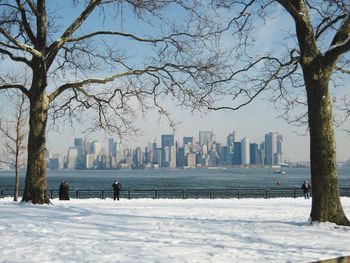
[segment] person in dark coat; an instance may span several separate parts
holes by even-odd
[[[304,180],[304,182],[301,187],[301,188],[303,191],[303,192],[305,199],[309,199],[310,195],[309,191],[311,188],[311,187],[307,180]]]
[[[116,181],[112,184],[114,195],[114,200],[118,199],[117,200],[119,201],[120,192],[121,188],[121,185],[119,181],[115,180]]]
[[[59,188],[59,200],[70,200],[69,195],[69,186],[68,182],[64,181],[62,181]]]

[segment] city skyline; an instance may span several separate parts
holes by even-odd
[[[236,131],[228,132],[226,143],[221,143],[215,140],[215,135],[209,131],[198,131],[198,141],[194,140],[194,136],[190,137],[184,137],[182,142],[175,139],[173,134],[161,134],[161,142],[150,142],[145,146],[141,147],[131,148],[118,142],[115,138],[110,138],[102,143],[98,140],[79,138],[74,138],[73,144],[68,147],[67,155],[61,156],[48,151],[48,168],[55,170],[60,169],[117,169],[146,168],[158,168],[162,167],[171,168],[188,168],[209,167],[228,166],[235,165],[247,167],[284,165],[285,161],[283,154],[283,135],[277,132],[266,132],[264,141],[258,142],[250,142],[249,138],[244,138],[239,141],[236,136]]]

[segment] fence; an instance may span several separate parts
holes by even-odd
[[[120,190],[120,198],[130,199],[141,198],[151,198],[155,199],[170,198],[184,199],[193,198],[203,198],[207,199],[224,198],[266,198],[291,197],[295,198],[303,196],[301,188],[285,188],[278,187],[274,188],[245,188],[223,189],[133,189]],[[113,190],[97,189],[77,189],[70,191],[70,197],[78,199],[95,198],[105,199],[106,198],[113,198]],[[11,196],[13,197],[14,189],[0,189],[0,198]],[[48,190],[49,198],[58,198],[59,189]],[[340,195],[350,197],[350,188],[340,188]],[[21,189],[19,194],[23,193],[23,189]]]

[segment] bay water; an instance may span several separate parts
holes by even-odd
[[[281,182],[279,187],[294,187],[299,188],[305,178],[310,181],[310,168],[284,168],[285,174],[274,173],[273,169],[269,168],[240,168],[212,169],[202,168],[200,169],[160,169],[138,170],[70,170],[48,171],[48,189],[54,190],[59,188],[59,184],[64,180],[68,182],[71,190],[84,189],[111,190],[112,184],[115,180],[120,180],[123,190],[152,189],[222,189],[245,188],[270,188],[277,187],[277,181]],[[0,189],[13,189],[15,177],[14,171],[0,171]],[[350,167],[342,167],[337,169],[339,182],[339,187],[350,187]],[[20,189],[24,188],[25,173],[23,170],[20,175]]]

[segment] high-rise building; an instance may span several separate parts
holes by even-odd
[[[162,135],[161,138],[161,144],[162,152],[161,157],[162,159],[161,166],[168,167],[169,167],[170,157],[170,150],[174,145],[174,135]]]
[[[196,168],[196,155],[197,154],[191,153],[187,155],[185,159],[185,163],[187,167],[192,168]]]
[[[213,140],[213,132],[209,131],[199,131],[199,143],[201,146],[211,144]]]
[[[234,148],[235,150],[233,154],[233,158],[232,163],[235,165],[241,165],[242,161],[241,163],[241,142],[235,142],[234,144]]]
[[[90,153],[97,154],[95,155],[100,155],[101,149],[101,143],[97,141],[93,141],[91,144],[91,148]]]
[[[276,164],[282,163],[283,161],[283,153],[282,149],[283,141],[283,135],[279,134],[277,136],[277,150],[276,155],[277,153],[277,159]]]
[[[261,163],[260,157],[258,144],[256,143],[250,143],[250,160],[251,164],[258,165],[262,164]]]
[[[237,136],[236,131],[232,131],[232,133],[230,133],[227,137],[227,145],[228,147],[232,147],[233,148],[235,140],[236,140]]]
[[[71,147],[68,149],[67,160],[67,169],[75,169],[77,168],[78,154],[78,149],[75,147]]]
[[[162,135],[161,138],[161,148],[163,149],[168,146],[169,147],[174,146],[174,135]]]
[[[271,132],[265,135],[265,165],[275,165],[281,162],[282,156],[282,146],[283,136],[275,132]]]
[[[250,163],[250,152],[249,143],[249,139],[245,138],[244,137],[241,141],[241,164],[244,165],[249,165]]]
[[[117,144],[114,140],[114,138],[109,138],[108,141],[108,155],[111,156],[116,156],[117,148]]]
[[[88,169],[93,169],[97,166],[96,162],[97,158],[97,155],[96,154],[88,153],[90,154],[86,154],[86,159],[85,164],[86,164],[85,168]]]
[[[162,149],[160,148],[155,148],[154,153],[154,157],[153,162],[154,164],[158,164],[158,166],[161,166],[162,162]]]
[[[179,147],[178,149],[177,147],[177,158],[176,156],[177,167],[183,167],[185,164],[185,149],[183,147]]]
[[[64,168],[64,162],[62,157],[57,154],[53,154],[49,160],[49,165],[51,170],[60,170]]]
[[[135,166],[137,167],[141,167],[143,164],[143,155],[141,147],[137,147],[134,152],[134,156],[133,157]]]
[[[92,145],[92,140],[88,139],[85,139],[84,142],[84,150],[85,154],[89,154],[91,153]]]
[[[176,148],[175,146],[171,146],[169,150],[170,156],[169,167],[172,168],[176,168],[177,166],[176,152]]]
[[[192,145],[194,142],[194,138],[192,137],[183,137],[183,145]]]

